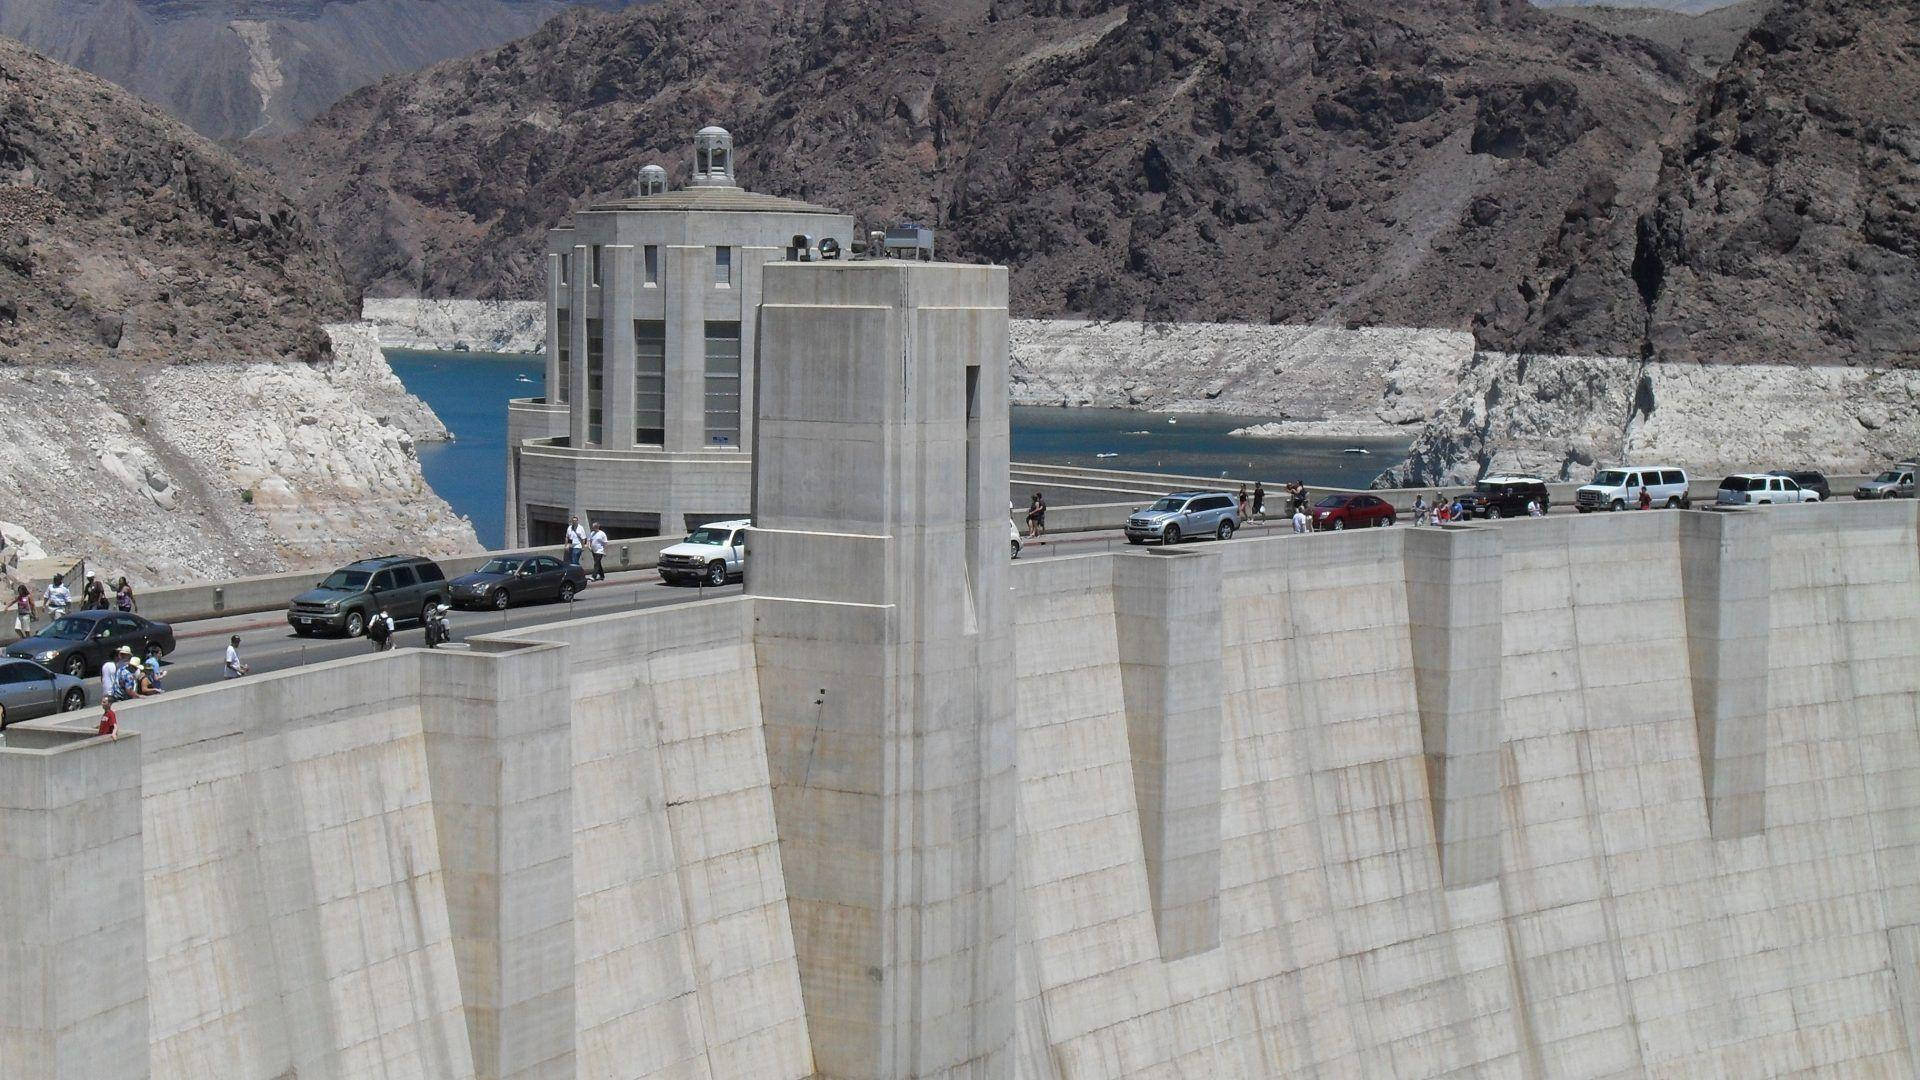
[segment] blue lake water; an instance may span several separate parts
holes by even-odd
[[[1379,472],[1398,462],[1408,448],[1405,440],[1254,439],[1228,436],[1226,432],[1264,418],[1210,414],[1156,414],[1117,410],[1015,406],[1011,418],[1012,455],[1016,461],[1201,476],[1255,476],[1271,481],[1301,480],[1311,486],[1364,487]],[[420,445],[419,454],[426,480],[455,510],[471,519],[481,542],[491,549],[505,544],[506,407],[509,399],[543,395],[544,358],[524,354],[446,353],[388,349],[387,358],[407,389],[429,403],[456,437],[452,443]],[[1343,453],[1348,446],[1368,449],[1369,455]]]

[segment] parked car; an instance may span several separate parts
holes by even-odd
[[[1312,527],[1322,530],[1342,531],[1348,528],[1389,526],[1397,522],[1397,511],[1392,504],[1376,496],[1364,494],[1328,494],[1314,504],[1311,516]]]
[[[1496,518],[1526,516],[1528,501],[1537,501],[1543,514],[1550,508],[1550,495],[1544,481],[1536,477],[1505,475],[1487,476],[1478,481],[1471,492],[1462,497],[1462,501],[1469,515],[1484,518]]]
[[[726,584],[730,579],[744,576],[747,531],[752,527],[749,518],[709,523],[694,530],[682,542],[666,548],[660,553],[657,564],[662,580],[671,584],[703,583],[716,587]]]
[[[443,571],[433,560],[418,556],[389,555],[357,561],[330,574],[312,589],[291,600],[286,618],[296,634],[306,636],[326,631],[352,637],[363,634],[368,619],[383,609],[397,622],[417,620],[423,623],[433,608],[452,599]]]
[[[1900,462],[1890,469],[1884,471],[1858,486],[1853,494],[1854,499],[1912,498],[1915,493],[1914,479],[1917,466],[1912,462]]]
[[[1576,509],[1583,513],[1601,509],[1613,511],[1638,507],[1642,489],[1647,492],[1654,507],[1685,508],[1690,506],[1689,481],[1684,470],[1665,466],[1641,466],[1600,470],[1592,482],[1579,488],[1576,493]]]
[[[30,660],[59,672],[83,679],[96,671],[122,645],[130,647],[137,656],[170,654],[175,648],[175,637],[171,625],[128,613],[103,610],[87,610],[72,613],[57,619],[33,636],[9,645],[5,651],[8,657]]]
[[[1145,509],[1133,511],[1124,530],[1130,544],[1141,544],[1153,539],[1165,544],[1177,543],[1186,538],[1212,536],[1222,540],[1229,539],[1241,525],[1235,496],[1227,493],[1187,491],[1167,494]]]
[[[1795,481],[1801,488],[1811,490],[1817,493],[1820,501],[1830,500],[1832,496],[1828,478],[1818,471],[1772,470],[1767,475],[1786,477]]]
[[[31,660],[12,659],[0,662],[0,729],[11,723],[59,712],[73,711],[87,706],[86,678],[67,674],[61,674]]]
[[[1716,505],[1778,504],[1820,501],[1819,493],[1811,489],[1803,488],[1792,478],[1773,474],[1748,473],[1731,475],[1723,479],[1716,494]]]
[[[586,588],[587,578],[584,568],[547,555],[515,555],[493,557],[475,571],[455,577],[449,583],[452,607],[484,607],[502,610],[517,602],[537,600],[556,600],[563,603],[570,602],[576,593]]]

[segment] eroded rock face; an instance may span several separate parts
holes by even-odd
[[[611,16],[568,15],[519,43],[358,92],[297,135],[256,145],[341,245],[352,279],[373,294],[502,298],[543,295],[542,233],[578,204],[628,189],[641,165],[658,160],[684,183],[689,132],[712,120],[734,131],[747,186],[839,206],[870,226],[912,219],[935,225],[941,255],[1010,265],[1016,314],[1150,320],[1436,326],[1458,328],[1525,269],[1593,175],[1615,175],[1658,139],[1687,95],[1688,70],[1675,54],[1504,0],[1218,0],[1120,5],[1102,2],[704,4],[671,0]]]
[[[1495,346],[1542,352],[1600,352],[1669,361],[1920,366],[1920,140],[1920,54],[1913,49],[1920,7],[1904,0],[1781,0],[1702,93],[1693,123],[1667,148],[1654,185],[1645,193],[1607,192],[1570,207],[1561,234],[1511,292],[1497,297],[1476,320],[1480,339]]]

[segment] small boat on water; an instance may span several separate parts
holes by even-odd
[[[532,381],[530,377],[524,374],[520,374],[516,376],[516,382],[527,383],[531,383]]]
[[[1117,452],[1103,452],[1096,454],[1096,458],[1104,459],[1109,458],[1113,458],[1118,456]]]
[[[1361,455],[1371,455],[1371,451],[1364,448],[1356,447],[1349,447],[1342,450],[1342,454]]]

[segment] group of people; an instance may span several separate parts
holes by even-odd
[[[56,574],[42,592],[37,605],[27,586],[23,584],[16,585],[13,603],[15,640],[22,640],[34,634],[36,615],[43,610],[49,620],[56,620],[67,615],[74,605],[73,593],[62,574]],[[80,599],[80,610],[117,610],[130,613],[138,611],[136,594],[125,576],[120,577],[113,587],[111,596],[102,580],[92,571],[86,571]]]
[[[157,695],[163,691],[164,668],[157,654],[144,657],[134,655],[130,647],[123,645],[103,663],[100,672],[101,701],[105,703],[113,703]]]
[[[573,516],[565,533],[566,559],[569,564],[577,566],[581,564],[583,551],[592,553],[593,568],[589,576],[590,580],[605,581],[604,558],[609,541],[609,537],[599,521],[592,523],[590,530],[582,524],[578,516]]]

